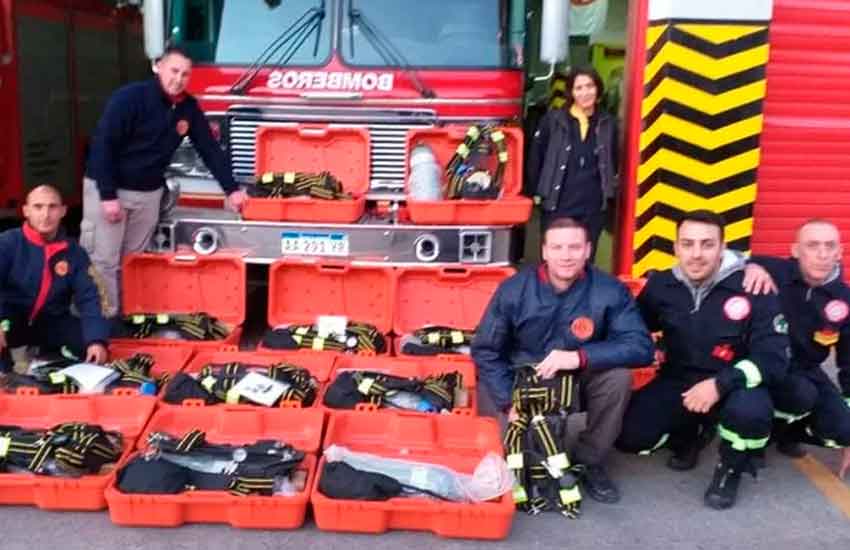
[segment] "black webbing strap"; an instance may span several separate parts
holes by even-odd
[[[225,339],[229,333],[228,328],[214,317],[204,313],[176,314],[163,314],[141,313],[124,316],[124,325],[131,337],[139,339],[147,338],[157,331],[169,329],[173,329],[186,339],[203,341]]]
[[[505,136],[503,132],[490,126],[481,126],[473,125],[468,129],[464,139],[447,165],[445,173],[448,184],[447,199],[474,198],[497,198],[500,191],[506,165],[508,161],[508,154]],[[498,162],[496,171],[491,179],[489,187],[485,190],[479,190],[467,189],[467,180],[474,171],[474,167],[467,166],[472,154],[487,156],[495,152]]]
[[[291,401],[300,402],[304,407],[312,404],[316,396],[319,381],[308,370],[289,363],[279,363],[268,366],[246,364],[237,362],[232,362],[225,364],[209,364],[204,366],[199,373],[198,380],[201,386],[214,397],[222,402],[251,402],[229,393],[232,388],[250,371],[256,371],[273,380],[287,384],[287,388],[280,397],[279,401]]]
[[[330,172],[324,171],[319,173],[295,172],[267,172],[259,176],[253,186],[249,186],[249,195],[261,198],[282,198],[300,196],[307,196],[313,198],[328,200],[341,200],[352,199],[352,195],[344,191],[343,185]]]
[[[386,349],[386,342],[384,336],[372,325],[364,323],[349,322],[346,328],[346,333],[344,337],[338,339],[332,336],[328,337],[320,337],[317,329],[311,325],[292,325],[286,328],[292,338],[300,348],[321,351],[340,351],[368,355],[373,355],[377,353],[383,353]]]
[[[16,427],[0,427],[0,469],[5,469],[9,466],[25,469],[38,474],[52,474],[76,477],[87,474],[96,474],[104,464],[117,462],[122,452],[122,436],[118,433],[104,431],[100,426],[80,423],[68,423],[55,426],[48,430],[28,430]]]
[[[437,347],[446,350],[454,350],[459,347],[470,345],[474,336],[474,331],[465,330],[442,326],[431,326],[417,330],[413,333],[423,344]]]
[[[522,367],[517,371],[512,398],[513,405],[518,417],[507,426],[504,442],[509,468],[514,472],[516,483],[513,494],[515,503],[528,514],[535,515],[545,510],[556,509],[566,517],[577,518],[580,514],[581,495],[577,486],[579,467],[571,463],[563,445],[567,414],[572,404],[573,386],[573,375],[560,373],[549,379],[539,378],[532,367]]]

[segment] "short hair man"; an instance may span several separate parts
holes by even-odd
[[[109,302],[107,314],[114,317],[120,309],[120,265],[124,255],[145,250],[158,221],[164,182],[164,174],[176,149],[187,136],[227,195],[230,206],[238,211],[245,197],[234,180],[229,160],[213,136],[209,125],[195,98],[186,93],[193,62],[182,49],[171,47],[156,63],[154,77],[146,81],[129,84],[116,91],[109,100],[95,132],[90,151],[83,191],[84,209],[80,241],[91,257],[93,263],[105,280]]]
[[[734,506],[742,471],[754,473],[753,454],[764,448],[770,433],[773,408],[767,387],[781,380],[787,368],[787,337],[783,328],[778,299],[775,295],[747,295],[744,290],[745,258],[725,249],[722,218],[708,211],[695,211],[684,215],[678,225],[674,249],[678,263],[674,268],[652,274],[636,302],[651,332],[662,331],[665,354],[658,377],[632,396],[616,446],[625,452],[648,453],[666,445],[675,452],[668,463],[672,469],[685,470],[695,468],[699,451],[710,439],[715,421],[720,437],[720,458],[704,498],[706,505],[718,510]]]
[[[791,346],[790,370],[784,381],[772,390],[775,412],[773,435],[779,451],[794,458],[806,454],[799,444],[804,443],[843,449],[843,458],[839,473],[843,477],[850,467],[850,287],[842,280],[840,264],[843,250],[839,231],[834,223],[821,219],[811,219],[800,226],[791,249],[791,258],[784,259],[766,256],[753,256],[752,261],[766,267],[778,284],[783,314],[787,320]],[[836,349],[839,388],[835,386],[821,366],[827,359],[832,348]]]
[[[512,396],[516,373],[526,364],[536,364],[536,374],[545,379],[561,374],[574,374],[588,414],[586,430],[580,434],[573,452],[575,459],[586,466],[582,481],[583,488],[593,499],[604,502],[617,502],[620,497],[618,489],[607,476],[603,463],[619,433],[623,414],[631,392],[631,375],[627,368],[651,363],[653,355],[652,341],[628,289],[618,280],[588,264],[591,248],[586,227],[569,217],[553,220],[545,231],[542,246],[543,264],[526,268],[503,282],[495,292],[480,323],[471,347],[483,383],[496,407],[513,419]]]
[[[87,361],[101,363],[106,361],[109,327],[101,312],[101,298],[88,255],[76,242],[65,237],[59,225],[66,212],[66,207],[59,192],[52,186],[40,185],[29,192],[23,207],[24,223],[21,228],[8,230],[0,234],[0,351],[8,362],[8,348],[36,344],[44,351],[66,348],[76,356]],[[72,315],[70,309],[72,302],[76,305],[80,317]]]

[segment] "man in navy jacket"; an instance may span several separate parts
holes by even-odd
[[[25,222],[21,228],[8,230],[0,234],[0,351],[8,365],[8,348],[26,345],[38,345],[45,351],[59,350],[63,347],[85,361],[101,363],[106,361],[109,327],[101,312],[101,294],[88,255],[77,243],[66,238],[60,230],[60,223],[66,212],[66,208],[58,191],[50,185],[42,185],[30,191],[23,207]],[[69,309],[73,301],[79,313],[79,317],[72,315]]]
[[[594,499],[603,502],[619,501],[619,492],[603,468],[603,463],[620,431],[622,419],[631,391],[631,374],[627,368],[649,364],[653,359],[653,344],[629,291],[620,281],[586,264],[592,252],[586,227],[570,218],[560,218],[552,221],[544,233],[542,265],[525,269],[503,282],[492,298],[472,342],[472,355],[483,383],[496,407],[512,417],[511,396],[514,380],[514,369],[527,364],[537,364],[537,373],[547,379],[559,371],[575,371],[588,416],[586,430],[580,434],[573,454],[586,468],[582,481],[583,488]]]
[[[227,195],[228,204],[236,211],[240,208],[245,196],[234,180],[229,160],[213,136],[208,123],[195,98],[185,92],[193,64],[184,51],[170,47],[155,64],[155,78],[122,87],[112,95],[97,126],[90,151],[84,185],[84,209],[80,241],[106,282],[109,301],[107,308],[109,317],[120,311],[119,287],[121,258],[126,254],[145,250],[158,221],[160,204],[164,186],[164,173],[183,138],[187,136]]]

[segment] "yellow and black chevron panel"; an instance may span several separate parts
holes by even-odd
[[[641,117],[640,154],[637,175],[637,198],[635,207],[634,259],[632,275],[641,276],[654,269],[664,269],[674,265],[673,247],[676,223],[684,212],[705,208],[722,214],[726,222],[726,237],[729,247],[748,251],[752,225],[752,214],[756,193],[756,174],[759,161],[759,140],[763,124],[762,107],[766,89],[765,72],[768,56],[768,26],[766,21],[755,22],[682,19],[652,20],[647,30],[646,59]]]

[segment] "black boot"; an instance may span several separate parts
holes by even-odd
[[[673,470],[682,471],[692,470],[697,466],[700,452],[712,441],[716,432],[716,426],[707,424],[699,426],[699,430],[694,439],[683,446],[673,450],[673,454],[669,458],[666,465]]]
[[[715,469],[713,479],[704,496],[704,501],[707,506],[714,509],[721,510],[731,508],[735,504],[741,476],[741,472],[720,460]]]
[[[600,465],[587,465],[580,479],[581,487],[586,494],[598,502],[607,503],[615,503],[620,501],[620,494],[618,489],[608,476],[604,468]]]
[[[793,458],[801,458],[807,454],[800,443],[801,437],[803,433],[803,425],[802,421],[791,423],[784,421],[775,421],[771,438],[776,444],[777,451],[786,456]]]

